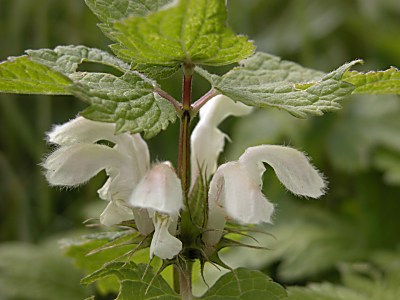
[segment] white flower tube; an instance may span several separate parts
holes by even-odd
[[[150,259],[155,255],[163,259],[170,259],[177,255],[182,249],[182,242],[174,236],[176,229],[178,216],[180,211],[183,207],[183,196],[181,187],[181,183],[174,170],[169,162],[165,162],[154,165],[141,180],[130,197],[129,202],[130,206],[137,209],[146,209],[153,222],[155,231],[154,232],[150,248]]]
[[[297,150],[289,147],[270,145],[262,145],[248,148],[238,161],[229,162],[220,166],[211,180],[209,194],[209,219],[203,239],[207,246],[214,246],[221,238],[226,219],[231,219],[241,224],[249,224],[270,223],[274,208],[273,204],[269,202],[262,193],[262,175],[265,171],[264,162],[270,165],[274,170],[278,178],[288,190],[297,195],[317,198],[324,194],[326,186],[323,178],[315,168],[311,165],[306,156]]]
[[[111,226],[119,223],[122,221],[134,219],[134,215],[132,211],[132,210],[125,208],[127,207],[123,204],[125,203],[120,203],[120,201],[110,201],[109,203],[100,216],[100,221],[103,225],[107,226]]]
[[[225,143],[225,139],[229,137],[218,129],[218,125],[229,116],[242,116],[248,114],[252,111],[252,108],[239,102],[235,102],[229,98],[223,95],[218,95],[208,101],[200,110],[200,119],[193,131],[191,137],[191,183],[193,186],[201,168],[207,181],[217,168],[217,160],[219,155],[222,151]]]

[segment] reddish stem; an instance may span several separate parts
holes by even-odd
[[[210,99],[219,94],[219,92],[215,89],[213,88],[205,94],[199,99],[193,103],[192,108],[191,116],[192,118],[198,113],[202,106],[204,106]]]
[[[192,84],[193,70],[193,66],[189,65],[188,67],[186,64],[183,68],[184,73],[183,82],[182,110],[182,114],[180,118],[180,132],[179,139],[178,162],[178,176],[181,180],[182,187],[184,194],[185,199],[187,199],[187,195],[189,183],[189,179],[190,149],[190,132],[191,110]]]

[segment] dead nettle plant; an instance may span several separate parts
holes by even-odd
[[[227,25],[226,1],[222,0],[86,0],[86,4],[100,20],[99,28],[114,43],[109,46],[113,53],[83,46],[59,46],[54,49],[27,50],[25,55],[10,58],[0,64],[0,91],[6,93],[61,95],[73,95],[87,103],[88,107],[75,118],[65,124],[56,126],[48,133],[48,142],[58,146],[44,161],[45,175],[50,185],[74,187],[85,183],[104,169],[108,178],[98,192],[98,197],[109,202],[99,218],[102,225],[111,227],[109,231],[93,234],[66,246],[73,253],[86,251],[81,259],[90,260],[90,256],[105,252],[101,266],[82,280],[82,284],[89,284],[114,275],[120,284],[117,299],[192,299],[192,264],[199,260],[202,269],[206,263],[230,269],[218,257],[220,249],[232,246],[263,247],[243,244],[240,239],[230,237],[230,233],[247,236],[257,224],[270,223],[275,207],[262,193],[262,176],[268,165],[288,191],[303,197],[320,198],[326,190],[325,179],[302,152],[289,147],[274,145],[260,145],[248,148],[237,161],[231,161],[218,166],[218,157],[228,136],[217,128],[228,115],[238,117],[250,114],[253,109],[276,108],[287,111],[295,117],[302,118],[340,109],[340,101],[352,94],[400,94],[400,73],[395,67],[382,71],[364,73],[349,70],[361,60],[348,62],[329,73],[313,70],[269,54],[256,51],[255,45],[245,36],[235,34]],[[261,272],[238,268],[226,274],[202,296],[206,299],[283,299],[287,297],[286,290]],[[178,119],[180,124],[176,167],[167,161],[151,162],[145,139],[152,138]],[[181,99],[176,99],[166,92],[159,81],[178,72],[182,74],[183,86]],[[210,82],[210,90],[198,99],[192,99],[192,85],[194,72]],[[117,69],[122,75],[79,71],[78,66],[85,62],[101,64]],[[135,252],[149,247],[148,265],[135,262]],[[204,68],[237,64],[222,76],[211,73]],[[168,284],[159,273],[172,264],[173,270],[173,285]],[[190,125],[199,114],[199,121],[192,131]]]

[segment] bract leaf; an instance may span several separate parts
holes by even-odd
[[[258,299],[272,300],[287,299],[287,294],[284,288],[278,284],[274,282],[266,275],[258,271],[254,271],[241,268],[222,276],[206,293],[202,298],[209,300],[247,299],[251,300]]]
[[[92,120],[104,122],[112,122],[116,123],[116,132],[122,132],[129,131],[132,133],[144,132],[144,138],[150,138],[157,134],[168,126],[170,122],[176,121],[176,113],[174,107],[168,102],[153,92],[153,86],[149,81],[145,81],[138,73],[128,71],[121,77],[103,73],[75,73],[74,78],[75,84],[70,87],[71,93],[76,96],[89,103],[91,106],[81,113],[85,117]]]
[[[349,71],[345,72],[343,76],[343,80],[352,84],[357,87],[352,93],[363,94],[400,94],[400,70],[396,68],[392,67],[384,71],[372,71],[365,73],[360,72],[356,71]]]
[[[137,265],[132,262],[126,263],[116,262],[110,264],[82,279],[81,283],[87,285],[96,281],[113,275],[117,277],[121,284],[119,293],[116,300],[131,300],[134,294],[134,299],[180,299],[180,297],[175,293],[164,279],[159,275],[155,275],[151,267],[142,264]]]
[[[217,0],[180,0],[177,4],[167,9],[160,10],[145,17],[131,16],[121,21],[115,22],[112,29],[107,34],[119,44],[110,46],[121,59],[131,62],[134,68],[140,71],[144,70],[146,64],[163,67],[172,70],[178,68],[182,63],[218,66],[234,63],[251,55],[254,51],[254,45],[243,36],[236,36],[226,25],[226,6],[225,1]]]
[[[32,94],[63,95],[67,95],[71,93],[66,89],[73,82],[62,74],[43,65],[33,61],[28,56],[21,56],[19,57],[12,57],[5,61],[0,63],[0,92],[9,93]]]
[[[258,52],[253,56],[243,61],[241,66],[233,69],[229,72],[222,76],[213,75],[202,69],[197,66],[196,71],[210,82],[214,88],[234,100],[242,102],[247,105],[258,107],[275,107],[286,110],[295,116],[300,118],[304,118],[308,115],[322,115],[323,112],[336,110],[340,108],[339,101],[343,99],[353,91],[355,87],[351,84],[343,81],[341,76],[352,66],[360,61],[355,61],[345,64],[337,69],[326,75],[321,72],[301,67],[300,65],[287,61],[283,61],[279,58],[262,52]]]

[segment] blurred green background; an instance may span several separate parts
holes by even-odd
[[[226,259],[234,265],[243,265],[261,269],[286,286],[320,282],[327,283],[291,290],[293,299],[352,299],[350,295],[356,294],[363,299],[395,300],[400,298],[400,96],[364,96],[348,98],[341,111],[306,120],[299,120],[276,109],[257,111],[248,118],[230,119],[221,126],[232,138],[220,160],[236,159],[246,147],[260,143],[289,145],[305,151],[329,180],[329,193],[320,200],[295,199],[280,186],[270,170],[266,172],[264,189],[268,198],[277,203],[274,226],[265,227],[275,238],[258,238],[272,250],[254,254],[243,250],[226,252]],[[85,231],[83,220],[98,216],[105,203],[97,199],[96,191],[106,177],[102,173],[85,186],[72,190],[63,190],[48,187],[39,164],[51,149],[45,142],[45,133],[56,123],[62,123],[74,117],[85,105],[78,100],[67,96],[21,96],[0,94],[0,299],[82,299],[90,293],[79,286],[80,272],[61,254],[57,242],[60,238],[74,236]],[[398,0],[290,0],[229,0],[229,24],[236,32],[248,35],[261,50],[298,62],[308,67],[329,71],[348,61],[358,58],[366,60],[360,70],[385,69],[392,65],[400,67],[400,4]],[[81,44],[106,50],[109,42],[96,26],[97,20],[86,7],[83,0],[0,0],[0,60],[23,54],[24,49],[52,48],[58,45]],[[176,161],[177,123],[149,142],[153,159]],[[167,91],[179,98],[181,86],[179,75],[161,83]],[[344,298],[319,298],[315,295],[323,289],[348,292]],[[209,88],[203,79],[195,77],[194,94],[197,98]]]

